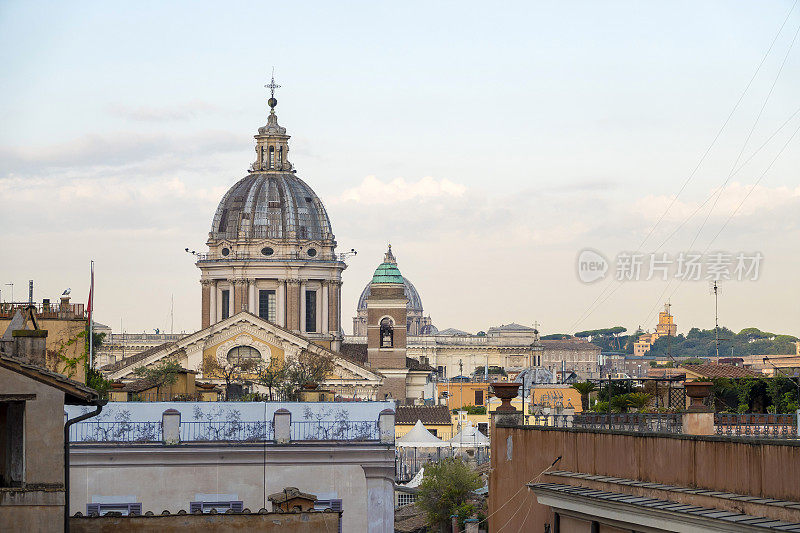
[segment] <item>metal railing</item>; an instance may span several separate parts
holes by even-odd
[[[77,442],[142,443],[149,442],[160,442],[162,438],[161,422],[106,422],[84,421],[73,425],[70,429],[70,442]]]
[[[553,427],[559,427],[563,428],[568,427],[573,427],[573,419],[576,415],[564,415],[555,414],[551,415],[525,415],[525,424],[529,425]]]
[[[258,442],[273,441],[275,437],[273,421],[246,421],[230,420],[228,421],[181,421],[180,426],[180,442]],[[70,427],[70,441],[88,443],[143,443],[163,441],[161,422],[129,422],[125,421],[107,422],[83,421]],[[379,425],[378,421],[342,421],[303,421],[291,422],[291,441],[380,441]]]
[[[85,311],[85,307],[83,303],[72,303],[62,306],[60,302],[45,303],[43,302],[35,302],[31,303],[25,302],[0,302],[0,318],[9,318],[13,316],[17,310],[24,310],[33,305],[36,318],[44,319],[53,318],[79,319],[86,318]]]
[[[798,425],[797,414],[740,414],[716,413],[714,419],[716,434],[726,436],[775,438],[798,439]]]
[[[379,426],[377,421],[352,421],[348,420],[330,421],[295,421],[291,422],[291,440],[332,440],[355,441],[375,441],[380,440]]]
[[[270,441],[274,439],[273,423],[271,421],[265,422],[244,422],[234,421],[218,422],[198,421],[196,422],[182,422],[180,426],[180,438],[182,442],[205,442],[209,441],[220,442],[228,441],[233,442],[257,442]]]
[[[613,429],[623,431],[682,434],[682,415],[678,413],[646,413],[596,414],[582,414],[574,415],[573,426],[582,428],[603,429]]]

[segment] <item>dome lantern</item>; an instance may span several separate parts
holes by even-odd
[[[291,164],[288,160],[288,141],[290,136],[286,134],[286,129],[278,124],[275,109],[277,105],[277,100],[274,95],[275,90],[281,85],[275,84],[274,73],[270,83],[264,86],[272,91],[268,103],[270,109],[267,124],[259,128],[256,137],[256,160],[251,166],[250,172],[275,171],[289,171],[294,172]]]

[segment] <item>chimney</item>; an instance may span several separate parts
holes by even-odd
[[[46,343],[47,331],[36,329],[32,330],[22,329],[12,330],[12,336],[14,343],[13,356],[17,358],[36,365],[46,367]]]
[[[60,299],[59,318],[66,319],[71,318],[70,295],[62,295]]]

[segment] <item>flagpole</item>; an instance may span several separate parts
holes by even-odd
[[[89,305],[89,311],[88,315],[89,321],[89,369],[91,370],[93,366],[93,312],[94,308],[93,303],[94,293],[93,289],[94,279],[94,262],[90,261],[90,282]]]

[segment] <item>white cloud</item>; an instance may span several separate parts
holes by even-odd
[[[800,186],[793,189],[785,186],[771,187],[760,185],[753,188],[752,184],[745,184],[737,182],[732,182],[723,191],[717,200],[716,190],[707,191],[706,196],[700,200],[679,200],[674,202],[663,218],[668,221],[681,221],[698,211],[696,216],[704,218],[707,212],[716,201],[716,205],[712,214],[712,219],[719,218],[726,218],[741,205],[737,212],[737,216],[747,216],[755,214],[762,214],[766,211],[772,211],[792,206],[800,206]],[[633,204],[633,212],[649,221],[656,221],[672,202],[672,197],[665,196],[647,195],[636,200]],[[710,199],[698,210],[702,203],[710,196]]]
[[[463,196],[467,189],[464,185],[453,182],[445,178],[438,179],[428,176],[414,182],[409,182],[402,178],[397,178],[391,181],[384,182],[370,174],[358,186],[344,191],[338,196],[332,199],[333,203],[355,202],[368,205],[394,204],[411,200],[425,200],[445,197],[458,198]]]
[[[113,115],[137,122],[156,122],[179,121],[192,119],[199,115],[217,111],[219,107],[206,102],[196,101],[165,107],[161,107],[141,106],[135,107],[122,104],[113,104],[108,107],[109,112]]]

